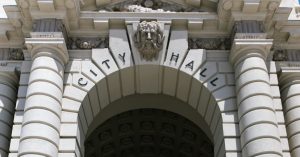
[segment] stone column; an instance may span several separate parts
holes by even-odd
[[[290,149],[291,155],[293,157],[299,157],[300,155],[300,69],[299,65],[293,66],[295,67],[290,66],[282,65],[280,74],[279,79],[279,83],[281,88],[281,92],[283,107],[285,118],[285,122],[287,130],[287,134],[289,142]]]
[[[20,142],[18,153],[18,157],[32,157],[45,156],[58,157],[59,138],[61,107],[63,88],[64,65],[68,62],[68,54],[62,32],[43,33],[41,32],[35,32],[31,34],[31,38],[26,38],[25,43],[32,57],[32,65],[29,79],[26,99],[21,133]]]
[[[18,81],[18,77],[15,70],[15,67],[5,66],[1,66],[0,69],[0,157],[7,157],[9,150],[9,145],[11,136],[11,132],[13,120],[14,110],[16,98],[17,89]]]
[[[277,157],[282,156],[282,150],[274,107],[273,106],[273,100],[271,92],[271,88],[269,82],[269,75],[265,60],[267,57],[272,43],[272,39],[247,39],[235,39],[234,41],[232,50],[230,56],[230,60],[235,69],[236,89],[238,110],[240,134],[241,136],[242,153],[244,157],[263,156]]]

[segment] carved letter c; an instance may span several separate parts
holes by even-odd
[[[89,83],[87,82],[89,81],[83,82],[83,78],[79,78],[78,81],[78,83],[79,85],[84,87],[85,86]]]

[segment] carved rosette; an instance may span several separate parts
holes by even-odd
[[[24,60],[23,50],[20,48],[0,48],[0,60]],[[1,66],[3,66],[2,63]]]
[[[108,39],[107,37],[91,38],[87,38],[81,37],[83,38],[71,38],[69,39],[69,43],[68,48],[71,49],[84,49],[101,48],[107,48],[108,46]]]
[[[287,52],[284,50],[277,50],[274,52],[273,59],[275,61],[287,61],[288,59]]]
[[[21,49],[10,49],[9,56],[9,60],[24,60],[23,50]]]
[[[143,58],[148,61],[150,61],[157,57],[157,55],[159,52],[163,47],[163,45],[164,37],[162,28],[160,27],[158,22],[154,21],[149,21],[151,22],[145,21],[143,21],[139,23],[137,27],[137,30],[134,35],[134,39],[135,45],[141,54],[142,58]]]

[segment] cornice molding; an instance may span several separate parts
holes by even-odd
[[[300,23],[294,19],[295,20],[289,20],[289,15],[291,12],[296,14],[294,6],[281,4],[279,0],[265,1],[261,1],[257,4],[259,9],[255,12],[248,12],[246,8],[250,6],[244,6],[251,4],[241,1],[223,0],[219,0],[217,6],[217,10],[213,12],[203,12],[167,13],[143,13],[143,15],[135,13],[130,14],[129,12],[107,12],[101,13],[90,11],[80,11],[80,0],[67,0],[63,2],[49,4],[56,10],[45,11],[39,7],[43,7],[39,3],[26,0],[21,1],[17,1],[17,6],[7,6],[5,9],[8,15],[8,19],[5,19],[6,23],[0,23],[0,34],[8,41],[1,41],[0,45],[7,44],[16,44],[11,39],[21,39],[18,41],[24,41],[24,36],[28,37],[35,19],[53,18],[60,19],[64,22],[67,31],[74,37],[78,37],[83,35],[88,32],[90,37],[101,36],[107,36],[109,28],[113,27],[117,23],[121,23],[116,21],[138,21],[142,18],[149,19],[156,19],[159,21],[172,21],[172,23],[181,23],[185,20],[190,34],[208,34],[212,32],[218,32],[224,34],[229,35],[235,22],[242,20],[260,20],[264,22],[264,25],[268,38],[281,38],[284,40],[280,43],[286,48],[292,47],[296,49],[300,48],[299,34],[294,31],[295,29],[300,28]],[[179,0],[177,4],[191,6],[198,7],[198,0]],[[107,0],[96,1],[98,6],[110,5],[113,2],[119,2],[121,1]],[[19,35],[13,34],[10,32],[19,32]],[[89,3],[97,8],[96,3]],[[88,4],[90,0],[86,0],[85,3]],[[275,37],[275,32],[279,32]],[[22,47],[21,45],[13,47]],[[286,33],[289,37],[286,38]],[[201,1],[203,4],[205,1]]]

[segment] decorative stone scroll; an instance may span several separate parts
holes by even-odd
[[[0,60],[24,60],[23,50],[19,48],[4,48],[0,49]]]
[[[108,45],[109,41],[107,37],[88,38],[86,37],[79,38],[73,37],[75,38],[69,38],[68,50],[69,49],[84,49],[101,48],[108,48]]]
[[[198,49],[215,50],[230,50],[231,48],[231,40],[228,38],[189,38],[188,41],[189,49]]]
[[[273,61],[287,61],[288,59],[287,52],[284,50],[275,50],[273,56]]]
[[[273,61],[300,61],[300,51],[298,50],[291,50],[277,49],[279,50],[275,50],[273,56]]]
[[[112,12],[116,11],[125,12],[199,12],[203,11],[203,10],[199,8],[186,5],[187,6],[182,5],[172,2],[168,2],[160,0],[134,0],[130,1],[123,1],[119,3],[115,3],[105,6],[99,8],[99,11],[102,12],[108,11]]]
[[[10,50],[9,54],[9,58],[7,59],[12,60],[24,60],[24,56],[23,51],[22,49],[11,48],[13,49],[8,49]]]
[[[142,55],[142,57],[148,61],[149,61],[156,57],[159,51],[163,48],[163,44],[164,38],[163,31],[159,25],[159,23],[155,21],[143,21],[139,23],[137,27],[137,30],[134,35],[134,39],[135,45],[138,49],[139,51]]]

